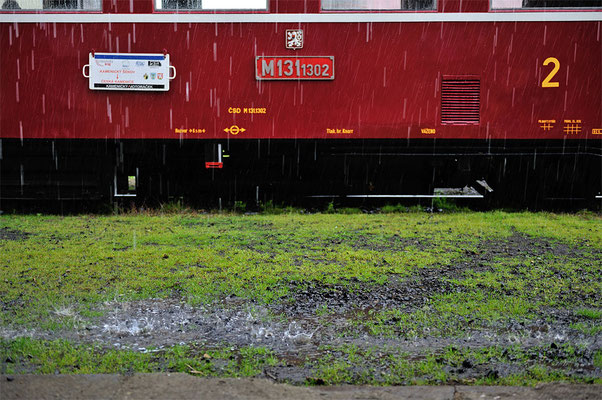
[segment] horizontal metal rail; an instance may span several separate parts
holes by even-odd
[[[463,156],[518,156],[533,157],[535,153],[531,152],[532,153],[425,153],[405,153],[401,152],[397,153],[382,153],[378,152],[372,153],[336,153],[332,152],[328,155],[335,156],[428,156],[452,156],[456,157]],[[590,153],[536,153],[537,157],[548,156],[582,156],[587,155],[602,158],[602,154]]]
[[[423,195],[419,194],[413,195],[367,195],[358,194],[354,195],[311,195],[305,197],[314,198],[468,198],[481,199],[485,197],[479,194],[465,195]]]

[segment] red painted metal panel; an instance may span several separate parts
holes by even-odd
[[[592,138],[592,130],[602,128],[602,87],[600,22],[570,22],[338,23],[228,23],[220,24],[80,23],[0,24],[0,88],[0,136],[16,138],[265,138],[496,138],[555,139]],[[161,53],[166,48],[178,73],[168,93],[92,92],[81,72],[91,50],[107,52]],[[256,55],[335,56],[337,75],[333,81],[257,81],[254,75]],[[441,125],[441,80],[444,75],[475,75],[481,82],[481,115],[479,124],[462,126]],[[296,51],[284,49],[285,29],[304,29],[304,48]],[[557,59],[560,67],[551,79],[559,87],[542,88],[542,81],[553,71],[553,65],[542,65],[549,56]],[[246,108],[265,109],[265,113],[238,113],[233,110]],[[225,129],[234,126],[245,129],[235,136]]]
[[[154,0],[102,0],[104,13],[149,13],[153,12],[154,6]]]
[[[270,0],[270,11],[274,13],[318,13],[320,9],[320,0]]]
[[[489,9],[489,4],[490,0],[447,0],[438,2],[440,3],[438,9],[442,12],[487,12]]]

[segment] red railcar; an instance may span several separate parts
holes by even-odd
[[[145,0],[0,0],[0,180],[0,201],[6,202],[131,198],[149,203],[183,197],[198,203],[285,201],[324,196],[393,198],[436,196],[435,187],[474,187],[459,194],[478,197],[487,192],[505,205],[547,205],[559,199],[593,201],[601,195],[602,83],[602,0]],[[145,57],[171,69],[141,71],[154,63]]]

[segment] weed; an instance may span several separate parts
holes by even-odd
[[[602,350],[597,350],[594,355],[593,362],[594,367],[598,368],[602,368]]]
[[[435,197],[432,201],[432,208],[435,210],[440,210],[446,212],[467,212],[469,209],[462,207],[458,207],[454,201],[448,198],[444,197]]]
[[[159,211],[164,214],[176,214],[189,213],[193,211],[184,204],[182,197],[180,199],[166,203],[161,204]]]
[[[268,200],[268,201],[260,205],[260,211],[265,215],[270,215],[291,214],[301,214],[304,210],[290,206],[285,206],[275,205],[272,200]]]
[[[395,205],[386,205],[381,208],[381,213],[400,213],[407,212],[408,208],[399,204]]]
[[[247,208],[247,204],[245,202],[241,201],[235,201],[233,206],[233,210],[234,212],[243,213],[245,212]]]
[[[587,335],[589,335],[594,336],[599,334],[602,333],[602,325],[593,325],[580,322],[578,323],[574,323],[570,324],[570,328],[573,329],[577,330]]]
[[[340,208],[335,211],[339,214],[349,215],[354,214],[361,214],[362,212],[362,210],[358,208],[354,208],[344,207],[345,208]]]
[[[579,309],[575,311],[575,314],[586,318],[594,320],[598,319],[602,319],[602,310],[596,309],[592,309],[582,308],[584,309]]]

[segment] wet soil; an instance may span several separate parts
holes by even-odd
[[[334,284],[330,285],[317,282],[291,282],[289,286],[290,294],[279,303],[270,307],[273,312],[291,317],[315,314],[323,311],[328,314],[333,315],[345,314],[355,311],[381,310],[387,308],[393,308],[407,311],[418,308],[429,302],[429,298],[434,294],[442,294],[459,290],[458,286],[444,279],[449,268],[442,267],[435,270],[429,269],[419,270],[414,276],[404,277],[389,275],[386,283],[381,285],[371,282],[362,282],[354,278],[343,284]]]
[[[465,250],[461,262],[419,269],[409,276],[388,275],[385,285],[353,279],[337,284],[327,284],[315,281],[292,281],[288,283],[288,295],[271,304],[259,304],[247,299],[229,296],[206,306],[192,306],[177,298],[105,303],[97,306],[100,317],[81,318],[76,309],[62,311],[60,317],[68,317],[75,321],[75,329],[51,332],[0,327],[0,337],[9,338],[24,336],[51,340],[60,337],[79,343],[94,343],[106,348],[131,349],[144,352],[181,344],[194,344],[202,348],[262,346],[273,351],[281,363],[264,369],[263,376],[279,381],[298,383],[311,382],[318,360],[331,353],[336,359],[354,364],[345,353],[331,349],[352,345],[362,351],[377,350],[385,356],[368,358],[348,371],[353,382],[360,381],[368,372],[377,381],[391,372],[391,366],[384,361],[386,355],[403,354],[418,358],[454,347],[460,349],[477,349],[490,346],[509,348],[518,346],[528,352],[526,360],[491,360],[485,363],[467,359],[458,364],[449,363],[445,367],[446,372],[460,381],[489,377],[494,379],[523,372],[525,365],[562,365],[563,371],[575,377],[602,378],[602,370],[592,366],[596,351],[602,350],[602,333],[586,334],[574,328],[574,324],[588,321],[569,307],[541,308],[529,319],[506,319],[473,326],[470,319],[455,321],[464,326],[459,335],[441,335],[425,331],[422,335],[408,336],[395,331],[393,336],[373,335],[357,326],[356,322],[371,318],[372,313],[384,310],[400,310],[407,313],[427,307],[435,296],[466,290],[452,281],[470,271],[486,271],[494,259],[547,256],[558,257],[580,257],[597,263],[602,257],[600,250],[585,250],[516,233],[502,241],[483,240],[475,250]],[[1,229],[1,240],[20,240],[27,237],[27,233]],[[396,248],[415,244],[391,238]],[[566,345],[580,348],[575,354],[564,354]],[[366,239],[352,245],[369,248],[371,241]],[[598,275],[591,278],[599,281],[602,277]]]
[[[27,239],[31,234],[30,233],[18,230],[13,230],[6,228],[0,228],[0,241],[19,241]]]
[[[61,375],[57,376],[39,375],[0,376],[0,391],[3,395],[3,400],[22,399],[42,400],[51,399],[75,400],[84,399],[134,399],[155,400],[168,398],[173,399],[193,399],[272,400],[288,399],[295,400],[337,400],[360,399],[386,400],[396,399],[437,400],[469,400],[473,399],[486,400],[514,398],[524,400],[587,400],[598,399],[602,385],[572,385],[564,383],[538,385],[537,387],[479,386],[448,385],[444,386],[408,386],[386,387],[364,386],[328,386],[300,387],[278,384],[265,379],[223,379],[199,378],[184,374],[162,374],[136,374],[132,376],[116,375]]]

